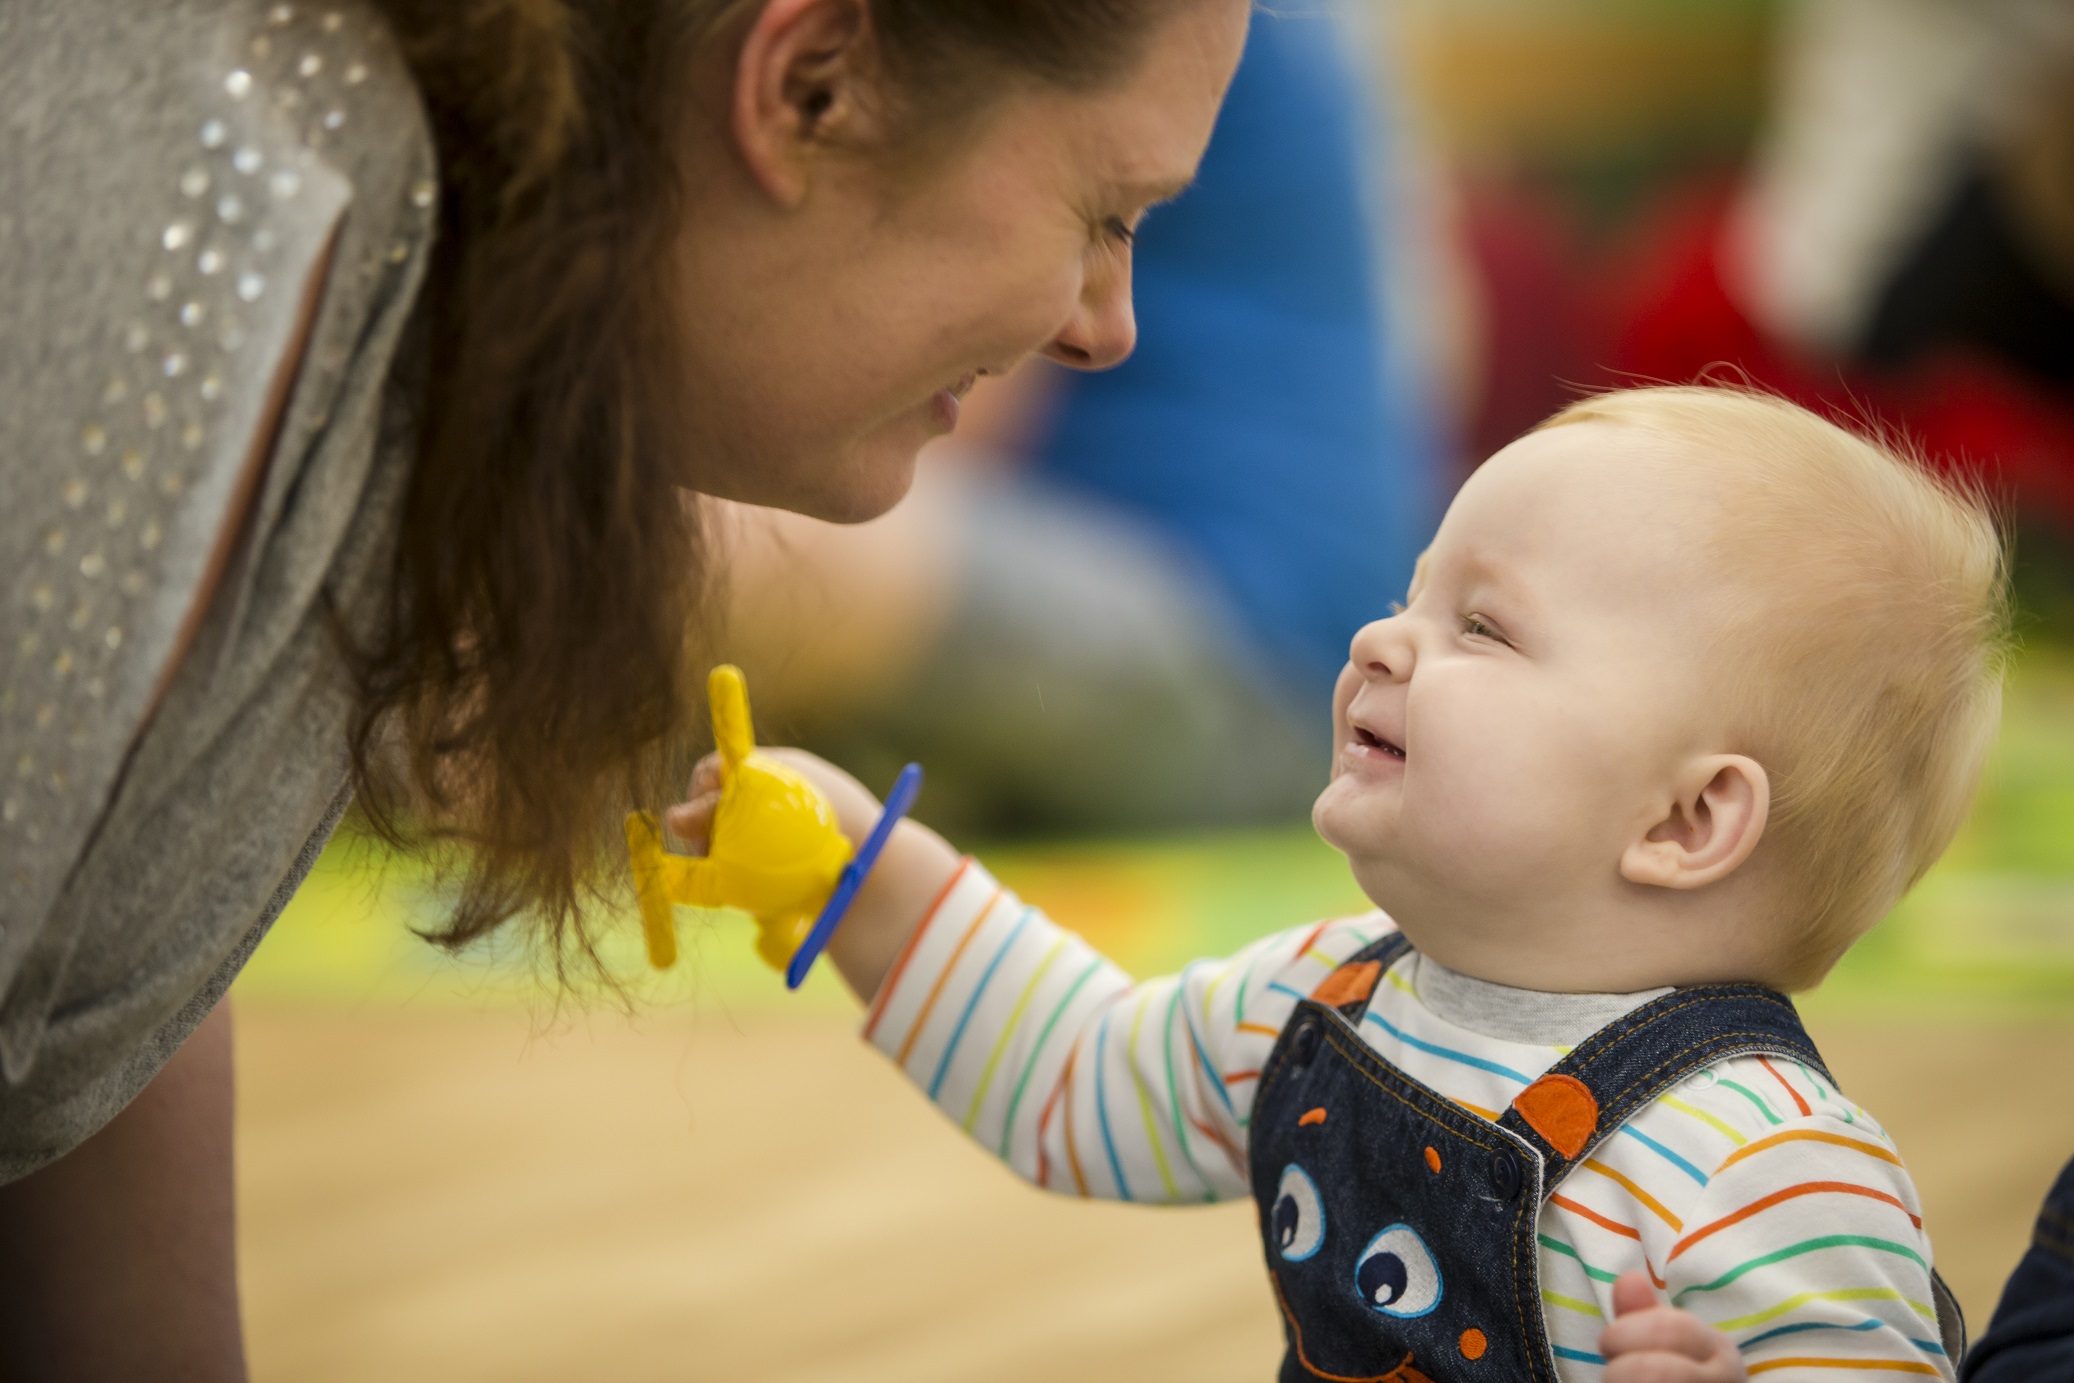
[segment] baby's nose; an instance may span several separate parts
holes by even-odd
[[[1355,635],[1350,650],[1350,663],[1365,679],[1402,680],[1410,675],[1415,659],[1414,647],[1404,620],[1400,615],[1364,625]]]

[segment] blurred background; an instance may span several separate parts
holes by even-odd
[[[881,786],[908,757],[930,769],[920,817],[956,833],[1016,888],[1142,974],[1362,902],[1302,817],[1324,767],[1326,692],[1352,629],[1396,598],[1446,498],[1475,462],[1585,389],[1620,382],[1744,379],[1905,435],[2003,496],[2018,542],[2023,645],[1984,794],[1951,855],[1803,1007],[1841,1082],[1896,1134],[1921,1188],[1939,1262],[1978,1329],[2025,1242],[2036,1201],[2074,1145],[2074,1101],[2051,1097],[2074,1037],[2074,0],[1287,0],[1262,16],[1199,185],[1145,226],[1139,248],[1140,354],[1112,375],[1072,379],[1037,369],[981,386],[959,436],[927,456],[914,499],[880,523],[846,531],[749,510],[712,515],[738,576],[716,643],[748,668],[763,736],[811,743]],[[241,1231],[254,1373],[263,1379],[1264,1379],[1280,1352],[1245,1205],[1162,1211],[1047,1200],[968,1145],[854,1037],[855,1005],[824,972],[791,997],[750,958],[746,921],[682,914],[687,961],[650,977],[626,928],[607,949],[633,1000],[553,995],[521,948],[448,958],[410,935],[442,906],[428,872],[343,833],[238,984]]]

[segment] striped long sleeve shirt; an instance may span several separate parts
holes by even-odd
[[[1036,1185],[1066,1194],[1169,1204],[1247,1197],[1248,1120],[1258,1074],[1297,1003],[1351,955],[1392,929],[1383,913],[1328,921],[1262,939],[1229,959],[1196,961],[1177,975],[1138,983],[968,861],[944,891],[882,984],[863,1031],[967,1133]],[[1953,1377],[1940,1343],[1930,1280],[1931,1252],[1914,1187],[1887,1133],[1819,1073],[1780,1058],[1743,1057],[1716,1063],[1644,1108],[1601,1145],[1545,1202],[1538,1225],[1543,1313],[1565,1383],[1595,1383],[1604,1362],[1596,1350],[1618,1274],[1644,1269],[1664,1297],[1731,1335],[1752,1373],[1830,1380],[1858,1372]],[[1359,1029],[1366,1042],[1407,1074],[1490,1120],[1567,1052],[1566,1046],[1490,1036],[1449,1021],[1421,999],[1416,953],[1387,972]]]

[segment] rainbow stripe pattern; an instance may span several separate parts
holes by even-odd
[[[865,1022],[864,1033],[969,1134],[1035,1185],[1063,1194],[1160,1203],[1200,1203],[1247,1196],[1246,1149],[1254,1083],[1293,1007],[1341,963],[1392,927],[1382,913],[1326,921],[1262,939],[1227,960],[1195,962],[1177,975],[1139,983],[967,861],[898,958]],[[1851,1374],[1954,1376],[1940,1347],[1930,1284],[1931,1252],[1914,1187],[1887,1133],[1817,1074],[1779,1058],[1747,1057],[1721,1062],[1653,1102],[1598,1147],[1545,1204],[1538,1224],[1543,1311],[1565,1383],[1594,1383],[1605,1367],[1597,1348],[1617,1275],[1640,1268],[1671,1300],[1732,1335],[1751,1373],[1840,1380]],[[1493,1038],[1449,1023],[1420,1002],[1408,956],[1379,984],[1360,1033],[1373,1048],[1413,1077],[1488,1119],[1560,1059],[1565,1049]]]

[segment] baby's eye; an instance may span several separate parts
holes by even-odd
[[[1467,636],[1488,638],[1501,643],[1506,642],[1502,634],[1480,615],[1473,613],[1463,615],[1461,621],[1462,632]]]

